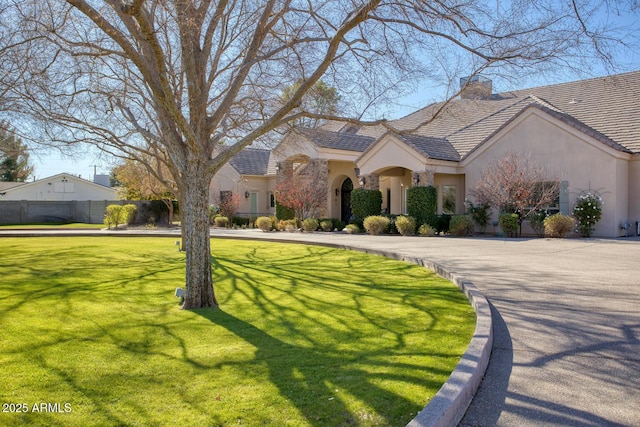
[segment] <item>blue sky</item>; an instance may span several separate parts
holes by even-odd
[[[92,181],[94,173],[101,174],[108,174],[113,166],[113,159],[98,152],[90,152],[67,154],[42,148],[35,148],[30,151],[32,164],[35,168],[34,174],[36,179],[40,179],[60,173],[69,173]],[[540,76],[529,76],[525,79],[512,78],[494,80],[493,88],[494,92],[500,92],[595,77],[611,74],[611,70],[607,70],[602,66],[596,66],[592,69],[575,72],[562,69]],[[393,113],[387,118],[397,118],[410,113],[431,103],[442,100],[445,95],[443,87],[437,82],[431,82],[427,81],[421,86],[422,90],[397,101],[392,109]],[[633,50],[620,50],[613,59],[616,66],[615,73],[640,70],[640,46]],[[632,15],[618,14],[613,13],[601,18],[614,26],[630,28],[635,34],[637,39],[640,34],[640,15],[636,14]]]

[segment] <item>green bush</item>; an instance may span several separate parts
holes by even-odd
[[[489,222],[491,214],[491,209],[489,204],[483,204],[475,207],[472,202],[468,202],[468,210],[474,223],[478,225],[481,233],[484,233]]]
[[[351,209],[354,216],[359,219],[363,219],[369,216],[375,216],[380,215],[382,203],[382,193],[378,190],[366,190],[368,189],[357,188],[352,191],[351,196]]]
[[[228,217],[219,215],[214,218],[214,225],[217,227],[221,227],[225,228],[228,227],[229,223],[229,221]]]
[[[276,218],[279,220],[290,220],[295,218],[295,214],[294,210],[287,207],[278,203],[277,202],[275,207],[276,213]]]
[[[569,216],[559,213],[547,217],[544,221],[545,235],[549,237],[560,238],[571,232],[575,224],[575,219]]]
[[[427,224],[423,224],[418,228],[418,233],[420,236],[431,237],[436,235],[436,231],[431,225]]]
[[[138,208],[135,204],[125,204],[122,208],[122,219],[124,224],[129,225],[133,223],[136,217]]]
[[[407,190],[407,199],[406,203],[408,216],[410,216],[414,218],[417,224],[428,224],[433,227],[437,227],[437,189],[433,186],[428,186],[424,187],[412,187]]]
[[[390,219],[387,217],[376,215],[372,216],[365,217],[363,225],[368,234],[377,235],[382,233],[386,229],[390,222]]]
[[[348,224],[347,226],[346,224],[345,231],[349,234],[355,234],[360,233],[360,228],[355,224]]]
[[[237,217],[233,217],[231,221],[234,227],[239,228],[245,228],[249,226],[250,222],[250,218]]]
[[[256,227],[263,231],[263,232],[267,232],[271,230],[273,225],[272,219],[269,217],[263,216],[259,216],[261,217],[256,218],[255,223]]]
[[[413,235],[415,234],[416,225],[416,221],[413,217],[409,216],[398,216],[395,221],[395,226],[399,233],[404,236]]]
[[[540,210],[538,210],[533,212],[528,215],[528,219],[529,223],[535,234],[539,237],[544,237],[545,233],[544,221],[547,216],[547,212]]]
[[[320,220],[319,226],[320,224],[320,227],[323,231],[328,232],[333,231],[334,227],[334,222],[330,219],[326,219],[321,221]]]
[[[117,229],[118,225],[123,224],[123,209],[121,205],[112,204],[114,205],[108,205],[105,210],[104,223],[110,230],[112,226]]]
[[[514,213],[504,213],[499,216],[499,224],[501,228],[505,234],[505,236],[512,237],[516,234],[519,227],[519,216]]]
[[[584,237],[591,237],[595,226],[602,216],[602,211],[603,199],[597,194],[589,192],[578,196],[573,212],[573,216],[576,218],[577,224],[577,231]]]
[[[472,219],[467,215],[455,215],[451,217],[449,229],[450,233],[455,236],[469,236],[473,235],[474,229],[474,225]]]
[[[319,225],[318,219],[314,218],[307,218],[302,221],[302,229],[307,232],[312,232],[317,230]]]

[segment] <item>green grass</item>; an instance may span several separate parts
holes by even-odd
[[[475,314],[461,292],[452,284],[419,267],[366,254],[311,246],[224,240],[212,240],[216,292],[221,310],[180,311],[173,290],[183,282],[184,254],[176,251],[173,238],[57,238],[0,238],[0,278],[0,401],[3,405],[26,404],[27,413],[0,412],[0,425],[97,426],[131,425],[150,426],[180,425],[185,426],[403,426],[423,407],[445,381],[469,343],[475,323]],[[34,404],[51,403],[51,408],[69,412],[34,412]]]

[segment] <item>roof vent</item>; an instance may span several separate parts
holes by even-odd
[[[474,75],[460,78],[461,99],[490,99],[492,94],[492,80],[491,80],[480,75]]]

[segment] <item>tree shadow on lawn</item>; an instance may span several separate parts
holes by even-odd
[[[193,310],[215,324],[223,327],[257,349],[252,364],[267,368],[270,382],[277,387],[281,395],[294,405],[310,425],[399,425],[407,423],[424,407],[427,391],[422,402],[411,401],[397,391],[404,389],[437,390],[452,371],[440,367],[458,356],[454,350],[426,348],[413,348],[411,341],[415,334],[435,333],[441,314],[423,302],[431,297],[441,298],[444,305],[453,300],[460,302],[456,287],[432,292],[424,287],[375,285],[359,282],[365,273],[371,275],[371,265],[362,264],[361,253],[348,260],[349,272],[328,272],[326,266],[308,262],[310,256],[322,256],[329,253],[327,249],[307,248],[273,262],[262,257],[255,250],[242,260],[219,257],[212,258],[216,277],[232,284],[224,290],[223,310]],[[393,315],[385,315],[384,310],[393,300],[395,304],[418,310],[428,319],[428,328],[415,329],[411,318],[393,319]],[[378,269],[389,269],[391,274],[402,275],[409,266],[397,262],[378,265]],[[372,331],[389,337],[384,346],[367,345],[372,338],[362,331]],[[244,301],[260,314],[260,318],[248,316],[231,302]],[[425,366],[424,357],[437,359],[437,366]],[[347,296],[344,300],[331,299],[337,292]],[[217,368],[241,363],[222,361]],[[314,293],[306,293],[305,287],[314,287]],[[279,281],[270,281],[269,277],[279,277]]]

